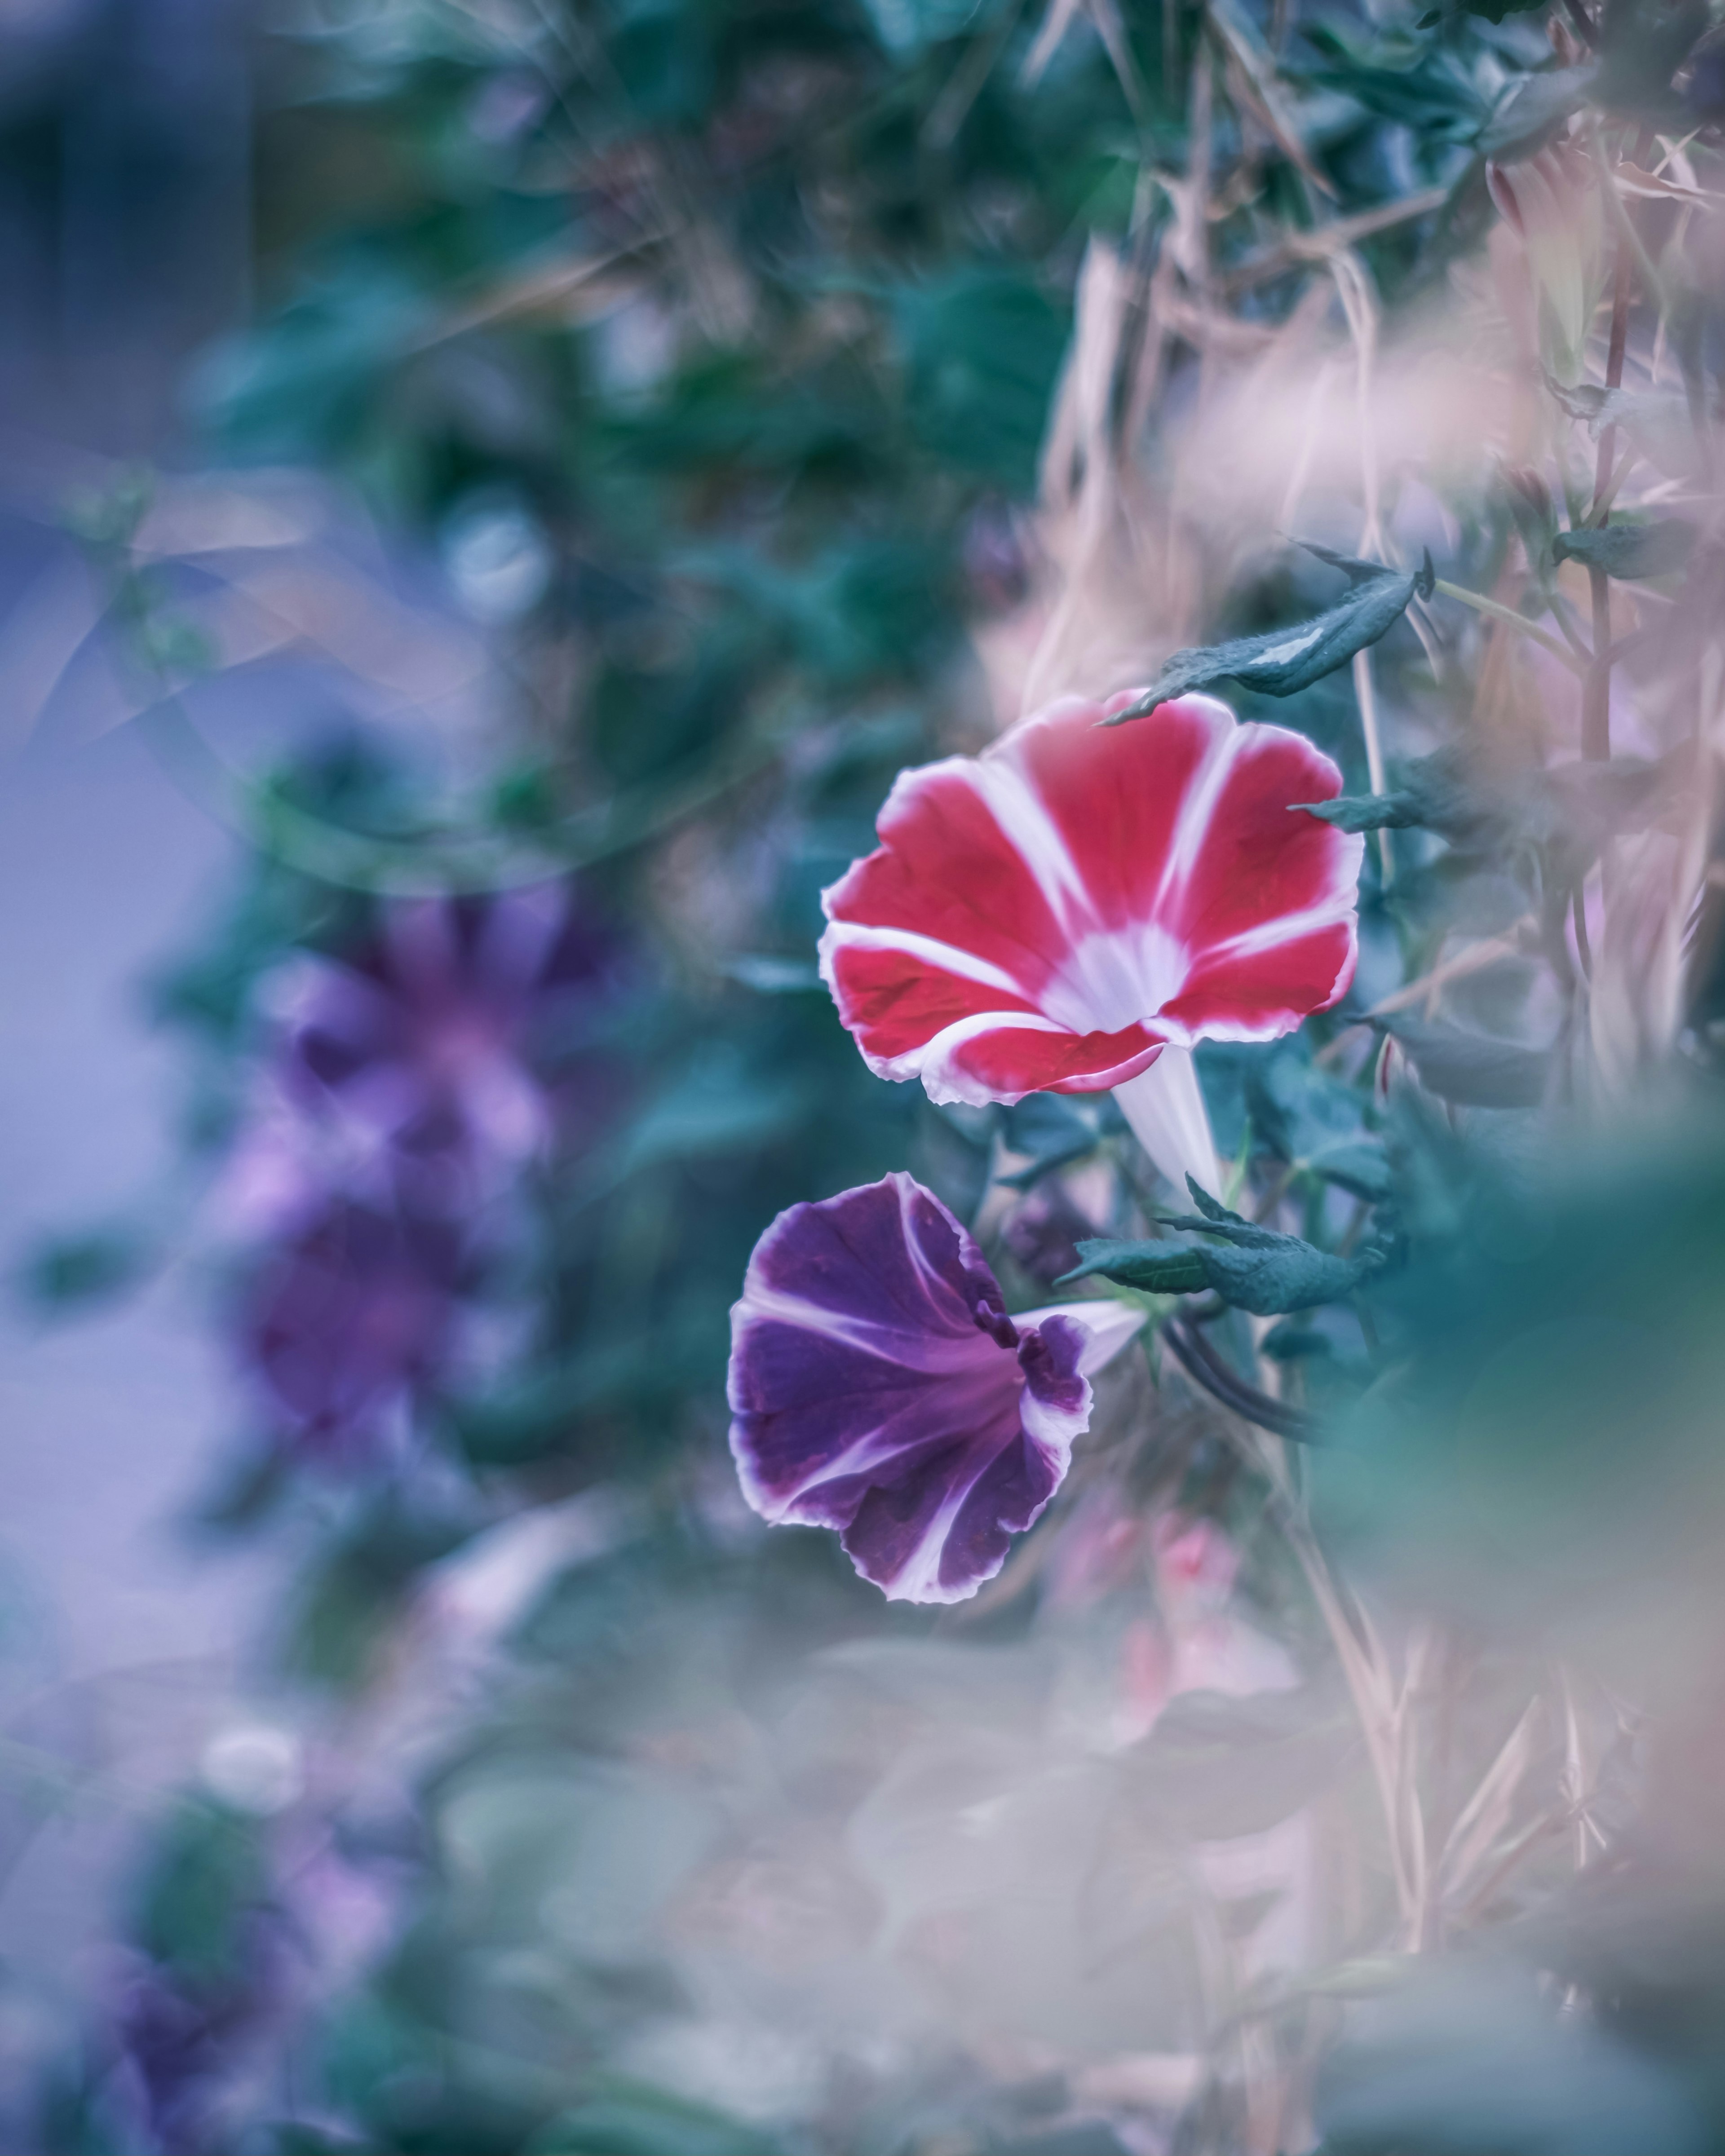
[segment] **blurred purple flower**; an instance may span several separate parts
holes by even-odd
[[[450,1223],[382,1212],[338,1198],[267,1261],[249,1297],[242,1327],[242,1342],[279,1439],[337,1465],[375,1455],[448,1364],[466,1260],[461,1235]]]
[[[1077,1242],[1100,1231],[1055,1182],[1031,1192],[1008,1216],[1001,1233],[1004,1245],[1013,1258],[1034,1279],[1046,1286],[1078,1268],[1081,1261]]]
[[[280,1070],[290,1101],[302,1113],[335,1128],[349,1173],[374,1197],[392,1188],[416,1209],[461,1212],[560,1134],[580,1140],[614,1095],[604,1056],[586,1055],[577,1075],[560,1083],[553,1065],[586,1045],[621,985],[621,946],[578,902],[567,884],[483,897],[402,901],[387,910],[372,941],[344,961],[309,958],[288,982],[278,1004],[285,1029]]]
[[[239,1342],[279,1442],[345,1466],[374,1457],[410,1426],[414,1410],[447,1374],[458,1344],[464,1300],[481,1271],[488,1210],[532,1158],[552,1146],[581,1151],[606,1128],[624,1098],[624,1061],[602,1039],[617,1010],[628,971],[622,943],[564,884],[497,896],[405,901],[384,909],[370,938],[343,959],[306,957],[278,982],[274,1005],[280,1031],[266,1084],[229,1167],[225,1197],[230,1217],[267,1245],[244,1303]]]
[[[260,1904],[247,1911],[239,1923],[234,1964],[223,1969],[189,1970],[133,1949],[116,1955],[110,2041],[116,2053],[109,2091],[123,2123],[123,2145],[169,2156],[201,2156],[231,2145],[234,2085],[242,2081],[281,2008],[290,1975],[287,1941],[280,1913]]]
[[[1009,1317],[997,1281],[973,1240],[942,1204],[907,1175],[896,1173],[878,1183],[782,1213],[757,1245],[732,1320],[731,1444],[746,1498],[765,1520],[834,1527],[857,1570],[894,1599],[943,1604],[967,1599],[1003,1565],[1011,1536],[1033,1525],[1065,1476],[1072,1441],[1089,1426],[1091,1374],[1141,1328],[1142,1314],[1111,1301],[1078,1302]]]
[[[404,1868],[398,1861],[344,1854],[326,1817],[296,1817],[271,1838],[267,1877],[235,1919],[229,1953],[218,1965],[192,1967],[133,1946],[110,1954],[103,2056],[107,2114],[126,2148],[169,2156],[214,2156],[231,2149],[302,2028],[375,1964],[398,1922]],[[274,2099],[288,2117],[307,2118],[290,2077],[274,2090]]]

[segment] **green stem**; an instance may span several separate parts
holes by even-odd
[[[1531,637],[1579,678],[1586,670],[1563,644],[1522,615],[1493,600],[1442,579],[1437,579],[1435,590]]]

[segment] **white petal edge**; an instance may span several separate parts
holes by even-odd
[[[1079,1373],[1086,1378],[1093,1378],[1120,1353],[1142,1329],[1147,1321],[1145,1312],[1112,1298],[1097,1298],[1045,1306],[1014,1315],[1014,1322],[1024,1332],[1055,1316],[1070,1320],[1081,1329],[1085,1337],[1079,1360]]]

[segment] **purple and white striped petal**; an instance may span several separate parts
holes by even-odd
[[[746,1499],[765,1520],[833,1527],[859,1572],[894,1599],[941,1604],[966,1599],[1001,1568],[1012,1536],[1033,1525],[1065,1475],[1073,1440],[1089,1426],[1091,1375],[1140,1327],[1139,1314],[1108,1301],[1065,1305],[1014,1320],[1007,1316],[998,1282],[971,1236],[938,1200],[907,1175],[896,1173],[877,1183],[783,1212],[757,1243],[733,1318],[729,1384],[732,1447]]]

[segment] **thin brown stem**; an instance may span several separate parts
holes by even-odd
[[[1607,760],[1610,754],[1609,708],[1612,635],[1609,578],[1603,568],[1589,568],[1594,663],[1584,682],[1582,716],[1583,756],[1594,760]],[[1600,185],[1606,193],[1608,209],[1620,211],[1623,221],[1614,252],[1613,300],[1604,387],[1608,393],[1621,387],[1625,353],[1632,275],[1633,230],[1607,168],[1603,136],[1596,129],[1593,141]],[[1587,521],[1600,528],[1609,522],[1617,429],[1613,424],[1601,429],[1597,451],[1593,501]]]
[[[1579,883],[1572,892],[1572,909],[1577,947],[1584,977],[1590,982],[1593,970],[1593,964],[1589,936],[1586,922],[1584,900],[1582,887]]]
[[[1582,665],[1564,644],[1523,616],[1490,598],[1439,578],[1435,583],[1435,591],[1526,635],[1539,644],[1574,673],[1581,674]]]

